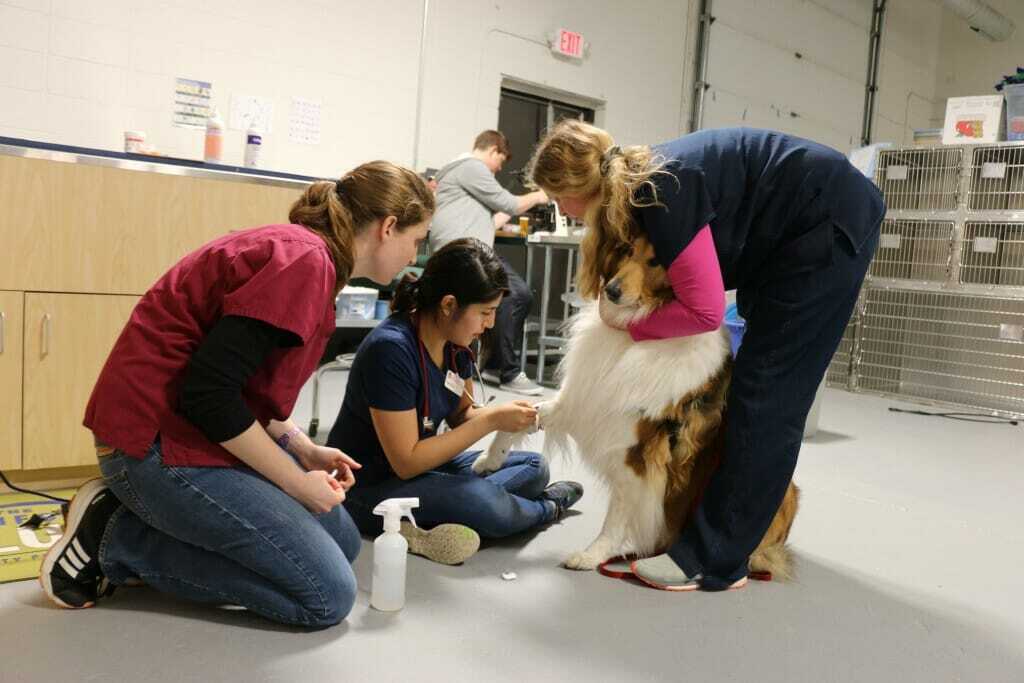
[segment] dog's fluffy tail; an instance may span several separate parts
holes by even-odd
[[[754,571],[770,572],[774,580],[788,581],[794,577],[794,561],[792,553],[784,542],[765,546],[758,547],[750,557],[750,568]]]

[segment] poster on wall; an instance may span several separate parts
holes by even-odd
[[[212,83],[184,78],[176,78],[174,97],[173,125],[180,127],[193,128],[205,128],[207,119],[211,115],[212,101]]]
[[[321,100],[311,100],[300,97],[292,96],[289,117],[289,140],[300,144],[313,145],[320,145],[321,121]]]
[[[273,102],[271,98],[253,95],[233,94],[231,100],[229,128],[236,130],[245,131],[254,128],[264,133],[272,133],[271,127],[273,116]]]

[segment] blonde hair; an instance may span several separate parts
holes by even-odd
[[[604,280],[611,276],[620,258],[628,249],[638,230],[632,215],[632,208],[657,205],[656,188],[651,177],[660,171],[663,161],[647,146],[617,147],[608,131],[574,119],[565,119],[554,126],[539,144],[530,163],[529,175],[532,183],[553,197],[568,196],[590,198],[584,220],[588,228],[581,245],[582,257],[577,286],[584,297],[596,298]],[[637,193],[644,185],[649,187],[650,199],[638,200]]]
[[[299,199],[291,207],[288,218],[291,223],[304,226],[323,237],[332,256],[336,270],[336,294],[350,278],[355,260],[354,237],[361,233],[374,221],[395,216],[399,232],[429,219],[435,210],[434,196],[422,178],[411,170],[386,161],[373,161],[361,165],[346,174],[337,181],[317,181],[310,185]]]

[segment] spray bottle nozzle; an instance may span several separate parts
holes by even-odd
[[[412,508],[419,507],[419,498],[391,498],[383,501],[376,506],[373,510],[373,514],[383,516],[384,520],[384,532],[398,532],[400,528],[401,517],[407,517],[415,527],[416,523],[412,513]]]

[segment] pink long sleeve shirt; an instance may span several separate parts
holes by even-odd
[[[722,323],[724,312],[724,284],[710,226],[706,224],[668,267],[667,275],[676,299],[663,305],[648,316],[629,325],[629,331],[634,341],[639,341],[689,336],[718,329]]]

